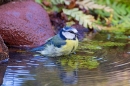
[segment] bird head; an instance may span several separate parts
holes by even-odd
[[[65,39],[75,40],[77,37],[78,32],[75,28],[67,26],[63,28],[60,32],[61,37]]]

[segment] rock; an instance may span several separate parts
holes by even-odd
[[[46,40],[51,37],[54,36],[54,31],[51,27],[51,25],[49,17],[46,11],[38,4],[31,0],[26,0],[28,1],[22,0],[24,1],[19,0],[21,1],[16,1],[10,2],[1,6],[0,7],[0,33],[2,37],[7,44],[17,46],[21,46],[34,47],[39,46],[45,43],[45,39]]]
[[[0,62],[3,60],[8,59],[8,49],[6,45],[5,45],[3,40],[1,36],[0,37]]]
[[[0,0],[0,5],[7,3],[13,0]]]
[[[4,76],[6,71],[7,65],[5,65],[1,64],[0,69],[0,86],[2,86]]]

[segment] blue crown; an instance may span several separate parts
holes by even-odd
[[[63,31],[68,31],[73,28],[69,26],[65,26],[63,29]]]

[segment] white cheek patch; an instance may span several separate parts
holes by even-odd
[[[73,34],[69,32],[62,32],[63,36],[65,36],[65,38],[70,39],[74,39],[75,38],[75,34]]]

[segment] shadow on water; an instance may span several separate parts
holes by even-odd
[[[94,50],[94,53],[90,54],[86,53],[89,55],[95,58],[94,63],[90,64],[92,61],[89,60],[84,57],[81,59],[75,59],[71,57],[74,56],[78,56],[78,54],[82,57],[84,53],[78,53],[74,55],[66,57],[52,58],[45,57],[26,52],[22,52],[21,50],[11,48],[10,51],[10,58],[8,62],[0,65],[0,83],[2,83],[2,86],[111,86],[130,86],[130,44],[127,44],[129,45],[119,47],[113,46],[115,47],[106,47],[99,50]],[[99,65],[95,65],[94,65],[96,61],[96,64],[98,60]],[[94,66],[96,68],[90,68]],[[3,84],[2,81],[2,76],[3,78]],[[85,60],[86,61],[88,62],[86,64]],[[89,66],[84,66],[84,65],[88,65]]]

